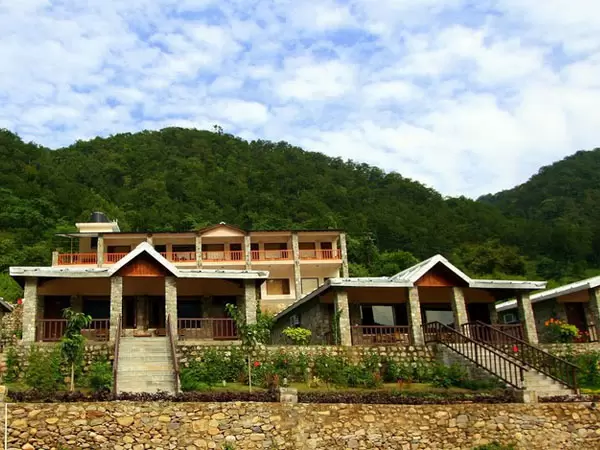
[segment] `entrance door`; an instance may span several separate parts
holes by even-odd
[[[128,296],[123,298],[123,328],[133,329],[137,328],[137,298],[132,296]]]
[[[564,303],[564,305],[568,323],[574,325],[581,331],[588,331],[588,329],[583,303]]]
[[[165,297],[148,297],[148,303],[149,319],[148,328],[153,329],[160,329],[165,328]]]

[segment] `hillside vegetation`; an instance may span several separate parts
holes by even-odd
[[[354,276],[391,274],[423,258],[441,252],[472,275],[521,278],[551,279],[556,282],[582,277],[600,266],[600,224],[592,207],[600,197],[600,150],[581,152],[544,170],[520,187],[475,201],[465,198],[445,198],[436,191],[404,177],[374,167],[306,151],[284,142],[246,141],[226,133],[173,128],[158,131],[127,134],[78,142],[67,148],[52,150],[21,140],[16,134],[0,129],[0,271],[5,273],[10,265],[49,264],[52,249],[70,246],[68,240],[54,237],[57,232],[74,231],[74,222],[88,219],[91,211],[99,210],[118,220],[122,231],[164,230],[184,231],[220,222],[252,229],[344,228],[349,233],[349,252]],[[0,296],[14,297],[17,293],[5,274],[0,280]]]

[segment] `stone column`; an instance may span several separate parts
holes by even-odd
[[[28,277],[25,281],[23,301],[23,324],[22,341],[25,343],[33,343],[36,339],[36,320],[38,311],[37,277]]]
[[[411,335],[413,345],[420,346],[425,344],[424,335],[422,325],[422,317],[419,296],[418,287],[410,287],[408,290],[408,295],[407,310]]]
[[[342,262],[342,277],[344,278],[348,278],[349,276],[348,257],[347,253],[346,234],[341,232],[340,237],[340,246]]]
[[[52,266],[57,266],[58,264],[59,256],[59,252],[57,251],[53,251],[52,254]]]
[[[295,295],[296,301],[302,297],[301,276],[300,255],[298,236],[297,232],[292,232],[292,246],[294,266],[294,275],[295,291]]]
[[[496,308],[495,303],[492,303],[488,305],[490,321],[490,324],[494,325],[495,324],[499,324],[499,317],[498,312]]]
[[[600,287],[596,287],[589,290],[589,299],[587,311],[588,321],[588,326],[595,328],[596,336],[591,336],[597,338],[600,334]]]
[[[530,294],[527,292],[521,292],[516,294],[519,316],[523,325],[524,335],[524,339],[531,344],[538,344],[538,337],[533,310],[530,299]]]
[[[72,295],[70,299],[70,301],[71,309],[75,312],[82,313],[83,311],[83,300],[82,296],[78,295]]]
[[[136,330],[145,331],[148,327],[148,320],[149,316],[148,311],[148,298],[145,296],[138,296],[135,298],[136,306]]]
[[[118,322],[121,317],[123,308],[123,277],[113,276],[111,279],[110,308],[110,333],[109,338],[111,342],[116,341]]]
[[[165,278],[165,314],[166,312],[165,325],[166,323],[166,318],[170,316],[170,332],[174,340],[177,340],[178,336],[178,322],[177,299],[177,278],[175,277],[169,276]]]
[[[244,249],[245,265],[245,269],[247,270],[251,270],[252,261],[251,248],[251,238],[249,234],[244,235]]]
[[[196,264],[198,268],[202,268],[202,236],[200,235],[196,235],[195,240],[196,261]]]
[[[342,289],[336,288],[334,291],[334,311],[339,314],[339,322],[340,344],[343,346],[352,346],[351,328],[349,304],[348,299],[348,295],[346,291]]]
[[[101,234],[98,235],[97,244],[97,265],[98,267],[102,267],[104,263],[104,236]]]
[[[462,325],[468,322],[468,315],[464,295],[464,290],[460,287],[453,287],[452,290],[451,305],[454,317],[455,329],[458,331],[462,332]]]
[[[146,239],[146,241],[149,245],[154,246],[153,241],[153,235],[151,234],[147,234]]]
[[[247,324],[255,324],[257,321],[257,309],[258,305],[256,284],[255,280],[244,280],[244,297],[243,304],[239,306],[241,309]]]

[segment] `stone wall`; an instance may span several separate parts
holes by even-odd
[[[22,313],[23,309],[22,305],[16,305],[12,312],[5,314],[0,319],[0,344],[7,344],[11,343],[13,339],[13,335],[20,333],[22,329]]]
[[[568,354],[579,355],[584,353],[595,352],[600,352],[600,342],[594,342],[592,343],[584,343],[562,344],[542,344],[541,347],[545,350],[549,352],[558,356],[563,356]]]
[[[498,405],[431,405],[423,406],[377,405],[345,405],[303,404],[293,405],[254,403],[141,403],[116,402],[112,403],[48,404],[11,404],[8,416],[8,450],[22,450],[61,448],[86,448],[120,450],[129,449],[182,449],[191,450],[211,448],[221,449],[226,442],[236,449],[305,449],[388,448],[412,450],[437,448],[468,449],[494,441],[506,444],[513,443],[519,449],[596,449],[600,447],[600,411],[584,404]]]
[[[331,333],[332,327],[333,305],[316,302],[310,302],[301,306],[294,310],[294,314],[289,314],[282,319],[275,323],[272,332],[272,340],[273,344],[286,344],[287,338],[282,334],[283,330],[291,325],[290,320],[292,315],[296,315],[299,320],[299,326],[312,331],[311,344],[318,345],[330,343],[332,338]]]
[[[331,346],[293,346],[265,346],[257,349],[252,357],[260,360],[270,353],[280,352],[301,353],[309,356],[326,353],[330,355],[344,355],[352,361],[358,361],[371,354],[375,353],[383,357],[388,357],[397,362],[406,362],[408,363],[435,360],[435,355],[433,346],[424,346],[420,347],[408,346],[383,346],[377,347],[371,346],[367,347],[355,346],[351,347]],[[183,342],[178,342],[177,351],[180,364],[184,367],[188,365],[190,361],[201,358],[204,352],[211,350],[227,351],[233,347],[229,345],[207,345],[187,343]]]

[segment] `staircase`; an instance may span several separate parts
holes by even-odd
[[[477,323],[477,330],[472,326],[463,327],[462,333],[438,322],[434,322],[425,325],[425,336],[427,342],[435,342],[442,345],[451,351],[454,357],[477,367],[499,379],[507,385],[535,397],[573,395],[577,394],[576,367],[569,363],[525,342],[485,324]]]
[[[116,393],[122,393],[126,392],[130,393],[153,392],[164,391],[172,394],[176,394],[176,374],[173,368],[173,355],[168,337],[152,337],[148,338],[132,337],[122,337],[119,342],[118,363],[116,381]]]

